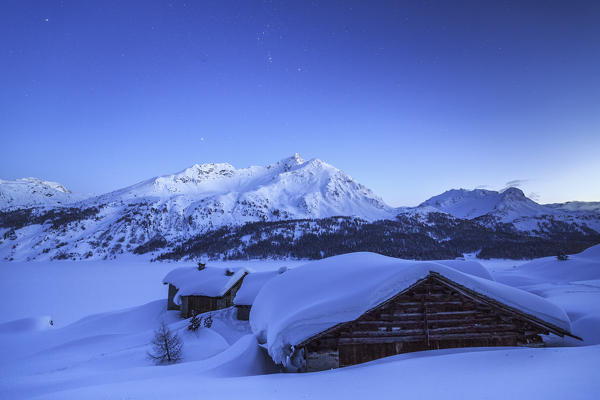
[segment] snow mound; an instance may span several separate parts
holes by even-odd
[[[166,275],[163,280],[163,284],[170,284],[179,289],[174,299],[176,304],[180,304],[180,296],[199,295],[214,297],[219,297],[224,295],[228,291],[241,279],[247,274],[247,270],[243,268],[234,269],[230,268],[225,269],[214,267],[206,267],[200,271],[197,267],[181,267],[173,270]]]
[[[261,288],[270,280],[281,274],[287,270],[287,268],[283,267],[278,270],[251,273],[244,278],[242,285],[236,295],[234,302],[235,305],[252,305]]]
[[[590,258],[600,262],[600,244],[593,246],[576,255],[575,256],[575,257],[586,258]]]
[[[43,316],[41,317],[32,317],[19,319],[7,322],[0,324],[0,333],[14,333],[36,331],[40,331],[50,329],[53,325],[53,323],[50,316]]]
[[[547,257],[534,260],[524,264],[519,267],[520,272],[526,275],[542,278],[547,281],[560,282],[568,282],[596,280],[600,279],[600,244],[587,249],[581,253],[569,256],[567,260],[561,261],[554,257]]]
[[[259,346],[254,335],[249,334],[242,337],[226,350],[203,363],[202,368],[206,369],[207,374],[219,377],[248,376],[276,372],[277,370],[270,359],[269,360],[264,351]]]
[[[425,277],[431,272],[437,272],[452,281],[567,331],[571,330],[570,321],[564,310],[539,296],[487,279],[464,273],[451,266],[436,262],[402,260],[371,253],[362,252],[332,257],[298,267],[266,283],[255,299],[250,316],[251,327],[259,342],[265,346],[276,363],[285,364],[295,345],[340,323],[351,321]]]

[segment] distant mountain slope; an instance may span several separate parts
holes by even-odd
[[[75,195],[59,183],[46,181],[35,178],[24,178],[11,181],[0,179],[0,210],[12,210],[21,208],[25,208],[45,206],[50,207],[68,204],[81,199],[83,197]]]
[[[505,222],[514,220],[516,218],[526,216],[537,216],[549,214],[553,214],[555,210],[543,206],[526,197],[520,189],[512,187],[500,192],[490,190],[478,189],[473,190],[457,189],[450,190],[429,199],[419,205],[418,208],[430,207],[440,212],[444,212],[459,218],[472,219],[483,215],[490,214],[498,216]]]
[[[322,218],[337,215],[354,216],[370,220],[394,217],[394,209],[388,206],[368,189],[338,169],[318,159],[306,161],[297,154],[291,157],[267,166],[256,166],[238,169],[227,163],[195,165],[178,173],[154,178],[120,190],[100,196],[91,201],[96,204],[114,205],[120,202],[144,202],[172,210],[194,222],[195,229],[209,228],[226,224],[238,224],[253,221],[304,218]]]
[[[570,201],[565,203],[559,203],[547,204],[544,206],[551,208],[564,212],[569,213],[600,213],[600,202],[588,202],[574,201]]]
[[[480,189],[469,190],[463,189],[453,189],[431,198],[416,207],[399,209],[399,213],[412,215],[417,214],[425,215],[434,212],[446,213],[457,218],[468,219],[474,219],[485,225],[493,225],[499,223],[511,223],[517,230],[532,232],[547,232],[556,228],[554,225],[563,223],[579,225],[582,230],[589,228],[600,232],[600,203],[568,202],[570,203],[542,205],[526,197],[520,189],[512,187],[502,191],[496,191]]]
[[[338,215],[356,217],[369,221],[392,218],[396,215],[395,209],[387,205],[371,191],[340,170],[318,159],[305,161],[297,154],[270,165],[237,169],[229,164],[209,164],[195,165],[175,174],[153,178],[119,190],[79,202],[75,205],[53,209],[24,209],[0,215],[0,234],[14,243],[7,249],[8,243],[0,244],[0,256],[7,258],[50,258],[72,253],[95,258],[130,252],[144,244],[173,243],[222,226],[236,226],[251,222],[326,218]]]
[[[75,202],[76,197],[59,184],[30,179],[0,183],[5,202],[0,214],[0,259],[15,260],[112,258],[124,254],[152,253],[154,257],[177,258],[205,253],[211,257],[318,257],[356,250],[373,251],[412,258],[441,258],[479,250],[481,256],[528,257],[550,254],[557,249],[578,251],[600,240],[600,213],[596,203],[573,203],[541,205],[526,197],[519,189],[511,188],[501,192],[485,190],[451,190],[428,200],[416,207],[395,209],[387,205],[371,191],[340,170],[318,159],[306,161],[296,154],[273,164],[238,169],[227,163],[195,165],[177,173],[153,178],[113,192]]]

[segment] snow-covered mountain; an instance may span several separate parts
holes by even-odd
[[[570,201],[565,203],[558,203],[546,204],[546,207],[561,211],[568,213],[600,213],[600,202],[590,202],[574,201]]]
[[[559,222],[571,224],[581,224],[600,232],[600,203],[571,202],[559,204],[540,204],[526,197],[522,190],[515,187],[511,187],[502,191],[496,191],[481,189],[468,190],[464,189],[453,189],[436,196],[430,198],[416,207],[398,209],[401,214],[420,215],[426,215],[433,212],[445,213],[461,219],[477,219],[486,224],[495,223],[512,223],[516,229],[523,231],[532,231],[547,230],[549,225]]]
[[[153,178],[119,190],[82,200],[60,185],[30,178],[13,182],[0,181],[0,259],[11,260],[115,257],[120,254],[156,252],[155,256],[170,251],[173,258],[181,257],[183,253],[226,255],[235,257],[295,254],[299,257],[315,257],[357,250],[376,251],[413,258],[449,256],[479,249],[483,237],[503,245],[509,240],[523,244],[529,235],[545,240],[559,240],[564,244],[575,243],[577,250],[600,235],[600,207],[595,203],[574,202],[562,204],[541,205],[526,197],[520,189],[512,188],[499,192],[484,190],[451,190],[411,208],[392,208],[371,191],[340,170],[318,159],[306,161],[297,154],[270,165],[238,168],[226,163],[194,165],[178,173]],[[536,244],[538,253],[544,254],[558,242]],[[497,245],[489,254],[505,254]]]
[[[490,214],[499,217],[502,221],[507,222],[525,216],[538,216],[552,214],[556,213],[554,209],[541,205],[526,197],[520,189],[512,187],[501,192],[481,189],[468,190],[464,189],[455,189],[449,190],[441,194],[430,198],[415,208],[418,210],[425,210],[429,212],[441,212],[450,214],[458,218],[471,219]]]
[[[81,199],[81,196],[75,195],[62,185],[56,182],[45,181],[35,178],[23,178],[12,181],[0,179],[0,210],[12,210],[22,208],[45,206],[52,207],[67,204]]]
[[[195,165],[175,174],[158,177],[93,199],[92,203],[113,205],[120,202],[148,202],[175,212],[194,222],[196,230],[227,224],[239,224],[251,221],[263,221],[306,218],[322,218],[339,215],[354,216],[369,220],[394,217],[394,209],[388,206],[371,191],[338,169],[318,159],[306,161],[298,154],[288,158],[267,166],[254,166],[238,169],[226,163]]]
[[[396,217],[396,210],[386,204],[371,191],[340,170],[318,159],[306,161],[297,154],[273,164],[237,169],[229,164],[209,164],[195,165],[178,173],[153,178],[119,190],[52,210],[50,217],[45,209],[22,210],[22,214],[11,218],[20,222],[0,229],[5,239],[17,242],[15,247],[6,248],[7,242],[0,244],[0,256],[11,258],[43,258],[66,254],[90,257],[102,257],[131,251],[144,244],[176,243],[195,235],[225,226],[238,226],[250,222],[301,219],[318,219],[341,215],[355,217],[369,221]]]

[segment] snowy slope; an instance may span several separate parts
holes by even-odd
[[[178,311],[166,311],[166,289],[160,282],[169,265],[138,262],[139,266],[129,261],[72,262],[6,263],[0,270],[0,303],[13,321],[0,318],[0,336],[3,352],[0,362],[0,398],[15,399],[198,399],[345,399],[362,398],[397,399],[399,393],[427,400],[452,399],[597,399],[600,393],[597,367],[600,353],[600,329],[600,287],[574,283],[559,286],[540,279],[533,282],[532,288],[537,291],[542,285],[549,300],[568,310],[574,333],[585,338],[584,342],[560,343],[547,342],[547,348],[498,347],[437,350],[402,354],[347,368],[306,374],[275,373],[249,330],[248,322],[235,320],[233,309],[213,314],[213,327],[193,333],[186,329],[188,321],[179,319]],[[180,333],[184,342],[184,359],[179,365],[155,366],[146,357],[153,331],[162,319]],[[277,270],[283,263],[253,262],[252,270]],[[516,280],[521,276],[520,270],[507,267],[505,274]],[[598,257],[598,247],[580,254],[588,258]],[[70,325],[60,316],[85,317]],[[63,323],[49,327],[45,314],[51,314],[53,320]],[[223,268],[238,268],[241,262],[221,264]],[[566,277],[571,268],[563,268]],[[90,268],[97,271],[90,276]]]
[[[490,190],[478,189],[471,190],[461,189],[453,189],[431,198],[420,204],[417,208],[424,208],[429,207],[440,212],[447,213],[459,218],[470,219],[482,216],[482,215],[491,214],[501,217],[503,221],[510,221],[523,216],[538,216],[556,213],[554,209],[541,205],[526,197],[520,189],[512,187],[504,191],[499,192]]]
[[[187,217],[191,216],[203,225],[237,224],[246,221],[309,218],[321,218],[338,215],[355,216],[369,220],[393,217],[393,210],[369,190],[338,169],[318,159],[307,161],[296,155],[267,166],[254,166],[238,169],[226,163],[195,165],[178,173],[159,177],[98,197],[95,202],[101,204],[113,204],[117,202],[139,201],[145,199],[179,210]]]
[[[530,199],[518,188],[511,187],[502,191],[496,191],[481,189],[468,190],[464,189],[452,189],[427,200],[416,207],[406,207],[398,209],[398,213],[412,215],[426,215],[433,212],[445,213],[461,219],[473,219],[480,218],[483,224],[498,223],[512,223],[516,229],[523,231],[546,231],[552,229],[552,225],[558,222],[573,224],[584,225],[600,233],[600,203],[573,202],[542,205]]]
[[[537,259],[521,265],[518,268],[521,275],[534,277],[538,280],[542,279],[552,282],[563,282],[600,280],[600,245],[595,245],[578,254],[569,255],[567,260],[562,261],[557,259],[557,257],[546,257]]]
[[[22,178],[14,181],[0,180],[0,211],[12,210],[22,208],[42,206],[46,206],[50,207],[63,205],[71,203],[81,199],[81,196],[75,195],[61,184],[54,182],[45,181],[35,178]]]
[[[60,220],[60,224],[36,224],[37,220],[13,233],[0,229],[0,234],[17,242],[0,244],[0,257],[17,260],[54,258],[102,258],[130,252],[147,242],[149,246],[180,242],[200,233],[224,226],[242,225],[249,222],[331,217],[338,215],[353,216],[367,220],[393,218],[396,212],[372,192],[338,169],[318,159],[306,161],[297,154],[273,164],[237,169],[229,164],[209,164],[195,165],[175,174],[156,177],[119,190],[79,202],[76,211],[52,220]],[[47,218],[39,218],[40,223]]]
[[[111,258],[124,254],[166,253],[178,245],[212,232],[219,238],[235,229],[244,230],[245,224],[300,220],[322,220],[338,216],[351,217],[358,224],[380,220],[397,221],[405,216],[403,231],[412,235],[412,243],[423,243],[424,238],[415,236],[418,232],[439,223],[440,232],[427,233],[431,240],[446,241],[463,234],[447,225],[461,225],[455,221],[427,220],[434,213],[447,213],[453,218],[468,219],[479,225],[475,229],[511,230],[499,223],[511,224],[520,232],[544,238],[558,237],[578,243],[595,240],[584,238],[600,234],[600,210],[594,203],[571,203],[543,206],[529,199],[518,189],[512,188],[499,192],[484,190],[451,190],[428,200],[417,207],[397,209],[389,206],[371,191],[340,170],[318,159],[307,161],[296,155],[266,166],[236,168],[226,163],[197,164],[177,173],[153,178],[122,189],[73,203],[78,198],[57,184],[31,179],[0,183],[0,206],[13,208],[37,205],[35,209],[15,210],[0,215],[0,259],[15,261],[54,259],[88,259]],[[266,247],[261,241],[277,242],[283,240],[276,227],[272,232],[259,232],[259,224],[254,224],[234,247],[219,250],[221,255],[244,254],[245,248],[254,244]],[[290,223],[294,241],[309,233],[317,234],[312,223],[298,222],[296,226]],[[340,224],[324,221],[331,229],[330,235],[348,234]],[[351,240],[370,237],[361,233]],[[366,250],[376,249],[371,242]],[[333,243],[324,243],[324,247],[332,247]],[[383,229],[377,226],[364,229]]]
[[[600,213],[600,202],[588,202],[574,201],[570,201],[565,203],[558,203],[546,204],[546,207],[552,208],[561,211],[571,213]]]

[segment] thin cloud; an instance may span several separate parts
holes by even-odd
[[[512,180],[506,183],[505,185],[505,189],[511,187],[522,187],[525,183],[529,182],[529,179],[515,179],[517,180]]]
[[[534,192],[530,192],[527,196],[528,197],[532,200],[536,202],[539,202],[540,198],[540,196],[539,194]]]

